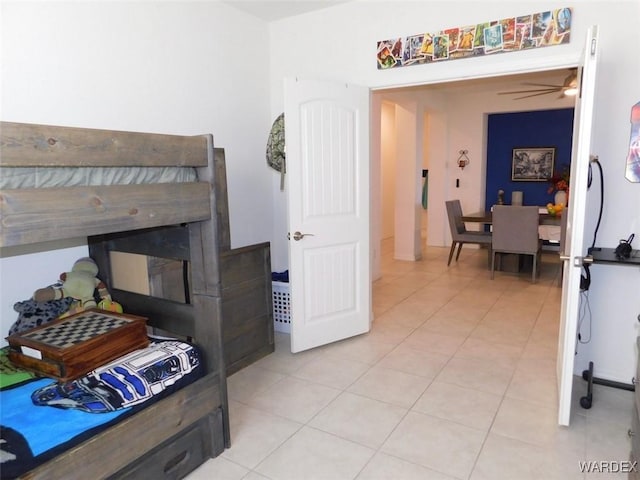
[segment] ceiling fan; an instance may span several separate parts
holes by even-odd
[[[522,99],[537,96],[560,92],[561,94],[559,98],[566,96],[574,96],[578,93],[577,68],[572,68],[569,75],[565,79],[562,85],[555,85],[540,83],[534,83],[524,82],[523,85],[528,85],[542,88],[514,91],[499,92],[498,95],[519,94],[528,94],[514,98],[514,100]]]

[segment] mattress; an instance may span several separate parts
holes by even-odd
[[[183,167],[27,167],[0,167],[0,189],[14,189],[60,187],[110,185],[161,183],[177,183],[198,181],[195,169]]]
[[[6,348],[0,349],[0,432],[2,447],[0,459],[0,478],[5,479],[15,478],[60,454],[114,424],[200,378],[205,373],[200,354],[195,346],[178,340],[150,338],[151,343],[148,347],[132,352],[73,381],[57,382],[50,378],[38,377],[17,367],[8,361]]]

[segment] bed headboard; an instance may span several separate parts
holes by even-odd
[[[46,188],[6,189],[0,191],[0,247],[20,245],[57,240],[211,219],[211,184],[215,174],[213,170],[213,139],[211,135],[183,136],[0,122],[0,167],[22,168],[27,167],[191,167],[197,169],[199,181],[194,182],[105,186],[101,185]]]

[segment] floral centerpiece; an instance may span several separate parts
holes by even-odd
[[[564,166],[562,170],[556,172],[550,177],[549,181],[550,185],[548,189],[549,194],[559,191],[563,191],[568,192],[569,188],[570,175],[570,171],[568,166]]]
[[[564,165],[562,169],[554,173],[549,180],[550,185],[547,191],[550,195],[555,192],[554,199],[555,205],[560,205],[564,208],[568,203],[570,176],[570,169],[568,165]]]

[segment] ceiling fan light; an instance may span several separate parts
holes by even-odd
[[[563,93],[566,96],[573,96],[577,95],[578,91],[578,87],[577,76],[575,72],[574,72],[567,77],[564,82]]]

